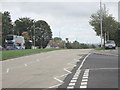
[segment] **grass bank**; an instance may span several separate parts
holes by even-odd
[[[0,59],[1,60],[5,60],[13,58],[17,58],[18,57],[30,55],[39,53],[52,51],[57,50],[61,50],[59,49],[55,49],[52,48],[48,49],[32,49],[18,50],[8,50],[0,51],[0,55],[2,59]]]

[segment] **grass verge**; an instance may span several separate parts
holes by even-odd
[[[61,50],[59,49],[55,49],[52,48],[48,49],[32,49],[18,50],[8,50],[0,51],[0,57],[1,55],[0,59],[1,58],[0,60],[5,60],[13,58],[17,58],[18,57],[30,55],[39,53],[43,52],[47,52],[57,50]]]

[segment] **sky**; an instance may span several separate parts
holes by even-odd
[[[52,31],[53,37],[61,37],[64,41],[66,37],[70,39],[68,40],[72,42],[76,40],[80,42],[81,43],[85,43],[96,44],[100,43],[100,37],[95,35],[97,34],[95,32],[93,29],[94,28],[89,25],[89,22],[91,14],[96,13],[99,8],[100,5],[99,0],[83,0],[78,0],[74,1],[70,0],[62,1],[64,0],[44,0],[44,3],[43,0],[31,0],[27,1],[23,0],[19,1],[13,0],[3,0],[5,1],[1,1],[0,6],[1,11],[9,11],[12,19],[12,21],[14,21],[19,18],[24,17],[30,17],[31,19],[40,20],[44,20],[49,24]],[[106,7],[110,15],[111,13],[115,19],[118,20],[118,0],[113,1],[115,2],[108,0],[109,1],[103,0],[102,3],[102,7],[104,3],[105,5],[106,3]]]

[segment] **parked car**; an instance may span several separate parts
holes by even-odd
[[[112,40],[108,40],[107,42],[106,40],[105,47],[107,49],[115,49],[116,47],[116,45],[114,41]]]

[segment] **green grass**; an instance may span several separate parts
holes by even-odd
[[[106,50],[103,48],[95,48],[95,50]]]
[[[6,60],[9,59],[18,57],[30,55],[39,53],[44,52],[46,52],[56,50],[61,50],[59,49],[55,49],[51,48],[49,49],[32,49],[18,50],[8,50],[0,51],[0,57],[1,55],[0,59],[1,57],[3,58],[1,59],[0,60]]]

